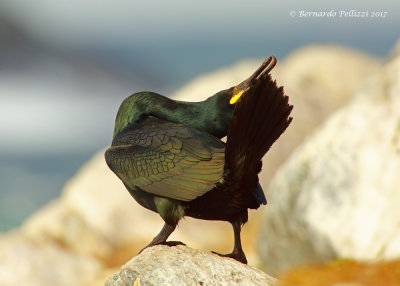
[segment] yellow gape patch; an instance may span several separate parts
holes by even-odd
[[[229,103],[232,104],[236,103],[237,101],[245,91],[247,91],[249,87],[243,90],[241,90],[237,92],[235,87],[234,92],[234,93]]]

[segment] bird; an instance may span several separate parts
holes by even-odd
[[[164,221],[164,225],[161,230],[143,250],[149,247],[162,244],[172,246],[184,243],[167,240],[182,218],[186,216],[204,220],[217,220],[229,222],[233,226],[234,240],[233,252],[226,254],[216,254],[248,264],[241,242],[241,228],[248,220],[248,209],[256,209],[268,203],[258,178],[262,165],[262,158],[289,125],[293,119],[290,115],[293,108],[289,103],[289,98],[271,77],[270,72],[278,62],[274,56],[269,56],[251,76],[239,84],[227,89],[220,91],[203,101],[197,102],[177,101],[153,92],[137,92],[126,98],[121,104],[117,113],[111,147],[106,150],[105,159],[108,166],[121,180],[131,195],[141,206],[159,214]],[[221,139],[226,136],[226,143]]]

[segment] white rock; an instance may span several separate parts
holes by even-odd
[[[229,258],[223,258],[211,253],[193,249],[183,246],[172,247],[164,246],[156,246],[147,249],[124,265],[119,272],[115,274],[107,280],[105,286],[160,285],[222,285],[258,285],[266,286],[275,284],[276,280],[259,270]]]
[[[347,257],[364,260],[390,259],[400,256],[400,181],[398,177],[400,172],[400,58],[397,54],[374,78],[369,79],[362,90],[351,103],[334,114],[305,144],[301,146],[277,174],[271,185],[269,199],[270,204],[264,213],[259,241],[259,249],[266,271],[276,273],[296,265],[308,262],[318,262],[340,257]]]
[[[94,279],[99,273],[102,268],[101,264],[97,259],[83,255],[73,253],[54,243],[49,243],[45,245],[39,244],[22,235],[15,233],[0,237],[0,285],[13,286],[27,285],[34,286],[52,286],[87,285],[86,283]]]

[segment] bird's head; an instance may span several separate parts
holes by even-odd
[[[274,67],[275,66],[277,61],[275,57],[274,56],[270,56],[270,57],[266,59],[258,69],[248,78],[239,84],[235,86],[228,90],[232,93],[230,94],[229,104],[235,104],[246,92],[252,85],[254,85],[257,80],[260,79],[267,77],[270,72]]]
[[[203,122],[211,130],[210,133],[220,138],[226,136],[228,124],[232,116],[235,105],[241,98],[246,96],[246,92],[259,80],[262,80],[267,78],[270,71],[273,69],[277,62],[275,57],[271,56],[265,60],[257,70],[247,79],[237,85],[225,90],[220,91],[204,101],[207,112],[203,113],[205,115],[203,119],[196,118],[197,121]]]

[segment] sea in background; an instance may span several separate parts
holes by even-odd
[[[262,60],[273,53],[280,60],[299,47],[311,44],[326,44],[345,45],[384,59],[400,36],[400,4],[396,1],[331,1],[320,3],[309,1],[280,1],[280,3],[226,1],[205,1],[195,4],[178,1],[118,1],[106,4],[94,1],[76,1],[60,2],[40,0],[34,2],[0,0],[0,232],[15,228],[30,214],[59,195],[63,185],[93,154],[110,144],[115,115],[121,101],[131,93],[143,90],[149,90],[169,95],[196,76],[227,66],[246,58],[258,58]],[[387,12],[385,17],[370,17],[376,11]],[[368,12],[368,17],[356,17],[354,12]],[[340,18],[342,11],[349,14]],[[302,17],[306,12],[315,13]]]

